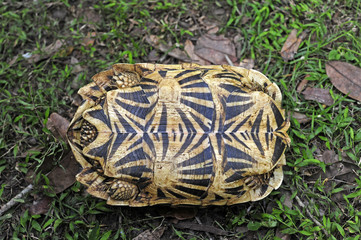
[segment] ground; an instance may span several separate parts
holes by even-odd
[[[361,102],[339,91],[326,68],[329,61],[339,60],[361,68],[361,1],[245,1],[229,0],[207,1],[199,0],[135,1],[131,0],[87,1],[28,1],[0,1],[0,65],[1,122],[0,139],[0,206],[5,205],[32,182],[34,189],[18,200],[16,204],[0,216],[0,239],[132,239],[139,235],[145,239],[262,239],[359,239],[361,232],[361,180],[360,176],[361,148]],[[252,63],[253,68],[263,73],[279,86],[284,96],[283,106],[291,123],[290,135],[292,142],[286,153],[287,165],[284,169],[285,177],[282,187],[261,201],[226,207],[211,207],[178,211],[161,207],[134,208],[109,206],[103,201],[86,194],[81,184],[71,182],[70,187],[64,190],[60,185],[66,181],[60,177],[53,181],[47,170],[59,165],[69,150],[67,143],[54,135],[47,127],[50,114],[56,112],[68,120],[72,118],[80,101],[77,90],[86,84],[95,73],[109,68],[112,64],[144,62],[174,64],[184,61],[204,61],[191,54],[202,49],[200,38],[206,35],[222,35],[218,41],[235,46],[233,52],[228,53],[227,64]],[[293,50],[282,48],[293,29],[301,45]],[[361,86],[359,75],[351,73],[355,89]],[[54,185],[60,189],[55,195],[51,190]],[[195,45],[195,52],[187,48]],[[28,177],[35,172],[34,179]]]

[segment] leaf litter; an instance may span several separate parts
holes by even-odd
[[[223,35],[205,34],[198,39],[196,45],[194,49],[195,54],[204,59],[206,59],[210,62],[217,65],[228,64],[226,57],[227,56],[232,62],[236,62],[237,60],[235,47],[232,41]]]
[[[170,56],[178,59],[185,62],[191,61],[190,60],[186,53],[182,50],[178,48],[174,45],[171,43],[166,43],[159,37],[155,35],[148,35],[150,36],[146,36],[146,41],[155,48],[161,51]]]
[[[308,87],[301,93],[303,94],[305,99],[307,100],[311,100],[316,101],[327,106],[331,106],[334,102],[334,101],[328,89],[316,88]]]
[[[348,95],[350,97],[361,102],[361,69],[348,63],[343,62],[339,61],[331,61],[326,64],[326,72],[330,79],[333,85],[341,92]]]
[[[75,177],[78,172],[79,172],[80,168],[71,151],[67,151],[57,165],[54,164],[57,162],[57,155],[46,157],[43,163],[37,171],[45,174],[49,181],[50,192],[54,194],[61,193],[69,187],[73,185],[76,180]],[[57,138],[66,141],[66,135],[67,129],[69,125],[69,121],[63,117],[56,113],[52,113],[49,118],[47,123],[47,127],[53,134]],[[31,206],[29,206],[29,211],[33,214],[45,214],[49,209],[52,199],[47,196],[43,194],[37,194],[34,196],[35,200]],[[32,169],[27,175],[26,179],[32,183],[35,173]],[[44,184],[43,182],[40,182],[39,185]]]
[[[188,62],[197,63],[203,65],[207,65],[214,64],[219,65],[224,64],[233,65],[237,65],[237,61],[236,52],[235,46],[231,40],[222,35],[206,34],[197,39],[195,46],[189,39],[184,44],[184,50],[180,49],[176,45],[169,42],[167,43],[158,36],[152,35],[146,37],[146,41],[155,48],[166,54],[170,56],[178,59],[184,62]],[[248,59],[243,62],[244,66],[249,68],[254,66],[254,60]]]
[[[38,62],[42,60],[50,57],[60,50],[65,45],[64,41],[60,40],[56,40],[55,42],[47,46],[43,49],[42,48],[41,53],[35,54],[30,54],[27,60],[30,63],[34,63]]]
[[[158,227],[152,231],[148,229],[141,233],[139,235],[132,239],[133,240],[159,240],[162,236],[164,232],[167,228],[168,227]]]
[[[286,62],[290,60],[293,60],[295,55],[296,54],[301,43],[304,38],[305,38],[307,34],[306,32],[302,32],[297,38],[297,34],[298,30],[297,29],[293,29],[289,35],[283,46],[281,50],[281,55],[282,57]]]
[[[192,63],[196,63],[202,65],[210,65],[210,62],[200,57],[196,54],[195,54],[194,50],[194,46],[191,40],[186,40],[184,47],[185,50],[189,57],[191,58],[192,62]]]
[[[293,118],[297,120],[300,124],[304,124],[310,122],[311,120],[311,118],[307,117],[308,116],[304,114],[299,112],[293,112],[291,116]]]
[[[299,93],[301,93],[305,88],[308,83],[307,77],[311,76],[308,74],[303,78],[303,79],[297,86],[296,91]]]
[[[57,139],[61,139],[65,141],[66,141],[67,137],[66,138],[67,129],[70,123],[69,122],[69,121],[60,115],[56,113],[52,113],[49,117],[46,127],[52,132]]]
[[[344,200],[342,195],[350,193],[348,192],[355,187],[357,175],[356,173],[359,169],[359,166],[353,161],[348,159],[347,155],[343,153],[341,155],[341,160],[339,160],[339,156],[332,150],[327,150],[316,156],[317,159],[326,164],[326,170],[324,173],[320,168],[311,170],[313,173],[308,175],[307,180],[313,182],[321,179],[325,188],[324,191],[332,193],[332,190],[336,188],[342,188],[342,190],[331,195],[331,199],[335,200],[340,201]]]

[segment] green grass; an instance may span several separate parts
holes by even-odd
[[[47,156],[54,159],[55,164],[59,159],[55,157],[69,149],[66,143],[56,140],[45,126],[50,113],[57,112],[69,120],[76,109],[72,102],[79,87],[88,83],[92,75],[118,62],[147,62],[147,55],[152,49],[144,39],[144,35],[153,34],[181,45],[188,39],[195,40],[200,36],[200,31],[192,32],[179,23],[190,18],[190,9],[219,22],[220,32],[231,38],[238,34],[239,59],[251,58],[255,59],[255,68],[265,74],[281,88],[284,98],[283,105],[288,113],[299,112],[305,114],[312,120],[308,123],[302,124],[292,117],[290,133],[292,143],[286,154],[285,180],[281,188],[259,202],[242,204],[238,206],[200,209],[198,215],[200,221],[231,232],[229,239],[244,237],[263,239],[279,239],[277,233],[291,234],[291,239],[359,239],[361,226],[361,180],[360,176],[361,140],[361,107],[359,103],[345,96],[333,87],[325,71],[325,63],[330,60],[340,60],[361,68],[361,1],[297,1],[293,4],[283,1],[217,1],[211,4],[201,0],[149,2],[143,1],[111,1],[87,3],[64,1],[0,2],[0,107],[0,205],[5,204],[26,186],[25,175],[31,169],[38,169]],[[30,215],[25,204],[33,200],[30,195],[0,218],[0,238],[28,239],[32,238],[73,239],[130,239],[147,229],[154,229],[161,225],[172,226],[171,220],[160,218],[156,207],[141,209],[107,206],[103,201],[84,194],[84,189],[78,182],[72,187],[57,195],[49,194],[53,197],[50,210],[44,215]],[[355,178],[342,181],[321,178],[320,173],[330,169],[317,157],[327,150],[333,150],[340,160],[351,162]],[[329,89],[335,103],[328,107],[313,101],[307,101],[296,90],[297,85],[308,74],[309,86]],[[292,29],[307,33],[293,61],[285,62],[279,54],[283,45]],[[64,46],[54,54],[35,63],[29,63],[22,55],[27,53],[41,54],[44,48],[59,39],[65,42]],[[208,239],[206,234],[169,227],[167,233],[169,238],[192,239]],[[96,32],[95,45],[85,46],[82,39],[90,32]],[[219,21],[211,12],[216,8],[223,8],[226,13],[225,21]],[[83,71],[79,73],[72,73],[71,57],[77,58]],[[86,18],[84,12],[90,9],[100,18],[94,23]],[[176,59],[166,57],[167,63],[177,63]],[[333,200],[337,194],[342,194],[338,201]],[[313,173],[317,180],[308,178]],[[41,192],[40,186],[33,191]],[[297,198],[306,206],[302,207]],[[240,228],[249,229],[245,233]],[[38,173],[38,179],[44,178]]]

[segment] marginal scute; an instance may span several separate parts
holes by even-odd
[[[92,78],[93,82],[80,89],[79,93],[84,101],[76,112],[68,130],[68,139],[75,157],[83,169],[77,176],[77,180],[86,186],[89,193],[96,197],[104,199],[111,205],[140,207],[160,204],[179,205],[230,205],[263,199],[280,186],[283,179],[282,166],[286,165],[285,151],[291,142],[287,132],[290,126],[281,107],[282,95],[279,88],[260,72],[226,65],[204,66],[188,63],[171,65],[140,63],[142,64],[115,64],[111,69],[98,73]]]

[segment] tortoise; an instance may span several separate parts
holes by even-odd
[[[75,157],[82,167],[82,171],[77,175],[77,180],[87,187],[87,192],[96,197],[107,200],[107,204],[142,207],[160,204],[177,205],[230,205],[262,199],[280,186],[283,179],[282,166],[286,164],[284,152],[290,142],[287,132],[290,125],[281,106],[282,95],[278,87],[260,72],[227,65],[202,66],[190,63],[175,65],[140,63],[138,64],[116,64],[109,70],[98,73],[92,78],[93,82],[79,89],[79,93],[84,100],[76,112],[67,132],[68,140]]]

